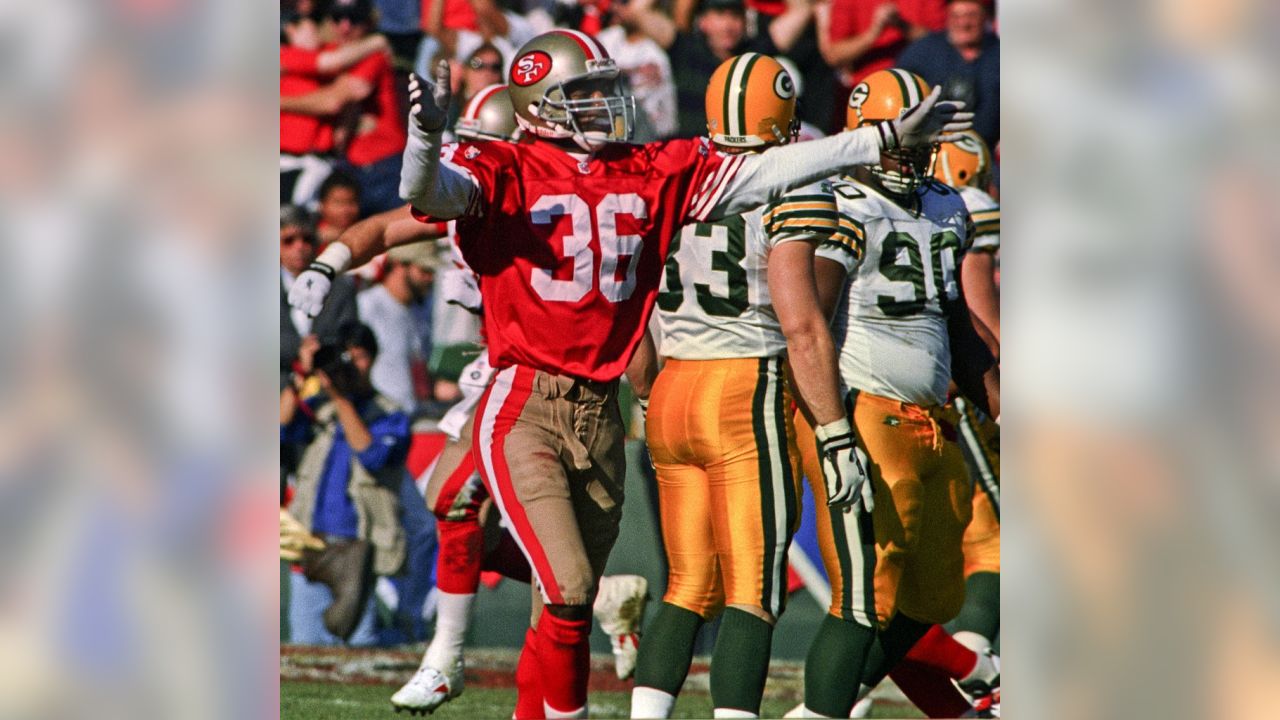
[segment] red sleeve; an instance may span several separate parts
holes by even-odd
[[[379,81],[383,74],[391,72],[386,53],[372,53],[363,59],[348,71],[350,75],[364,80],[376,88]]]
[[[736,174],[745,156],[724,154],[712,147],[708,139],[704,137],[693,139],[680,139],[667,141],[659,151],[667,163],[674,162],[683,166],[678,171],[687,173],[687,192],[681,193],[681,206],[680,217],[700,221],[704,220],[711,209],[717,205],[725,189]]]
[[[311,75],[318,75],[318,62],[319,52],[283,45],[280,49],[280,64],[282,74]]]

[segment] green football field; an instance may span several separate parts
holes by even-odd
[[[361,650],[288,646],[282,649],[280,717],[301,720],[342,720],[366,718],[409,718],[407,713],[396,715],[388,698],[413,672],[420,656],[416,650]],[[468,718],[506,720],[514,708],[515,692],[512,682],[516,653],[511,650],[479,650],[469,651],[465,692],[431,716],[443,720]],[[627,718],[631,683],[619,681],[612,675],[612,656],[593,654],[589,714],[592,718]],[[780,717],[798,703],[802,693],[802,668],[799,663],[774,660],[762,707],[762,717]],[[707,690],[708,679],[706,658],[697,658],[673,714],[678,718],[710,718],[713,710]],[[871,718],[914,718],[922,716],[891,687],[879,692]]]

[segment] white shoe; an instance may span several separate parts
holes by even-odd
[[[430,714],[442,705],[462,693],[464,688],[463,674],[463,663],[460,658],[447,673],[423,664],[411,679],[391,697],[391,701],[397,713],[406,710],[411,714],[418,715]]]
[[[852,718],[868,718],[874,705],[874,701],[869,695],[856,702],[852,708],[849,717]]]
[[[610,636],[615,660],[617,678],[624,680],[630,678],[634,672],[638,648],[638,634],[647,598],[647,579],[637,575],[614,575],[601,578],[597,595],[593,608],[594,615],[602,630]]]
[[[783,718],[801,718],[805,717],[804,709],[805,710],[803,702],[802,702],[783,715]]]
[[[959,688],[973,703],[978,717],[1000,717],[999,695],[1000,689],[1000,658],[989,648],[978,653],[978,665],[968,678],[956,683]]]

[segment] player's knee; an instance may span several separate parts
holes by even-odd
[[[567,621],[579,621],[591,619],[592,607],[588,604],[549,604],[544,606],[544,611],[548,612],[557,618]]]
[[[745,612],[759,618],[772,626],[776,623],[776,617],[759,606],[755,605],[738,603],[730,603],[729,607]]]

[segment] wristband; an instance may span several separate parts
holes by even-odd
[[[880,138],[881,150],[894,150],[899,146],[900,141],[894,121],[885,120],[876,125]]]
[[[310,269],[315,269],[323,273],[325,271],[315,267],[317,263],[328,267],[330,272],[326,273],[331,280],[335,273],[345,272],[349,267],[352,256],[351,248],[340,242],[332,242],[326,248],[314,261]]]
[[[853,431],[850,422],[848,418],[841,418],[837,420],[820,426],[815,427],[815,437],[820,442],[825,442],[829,439],[843,435],[852,435]]]

